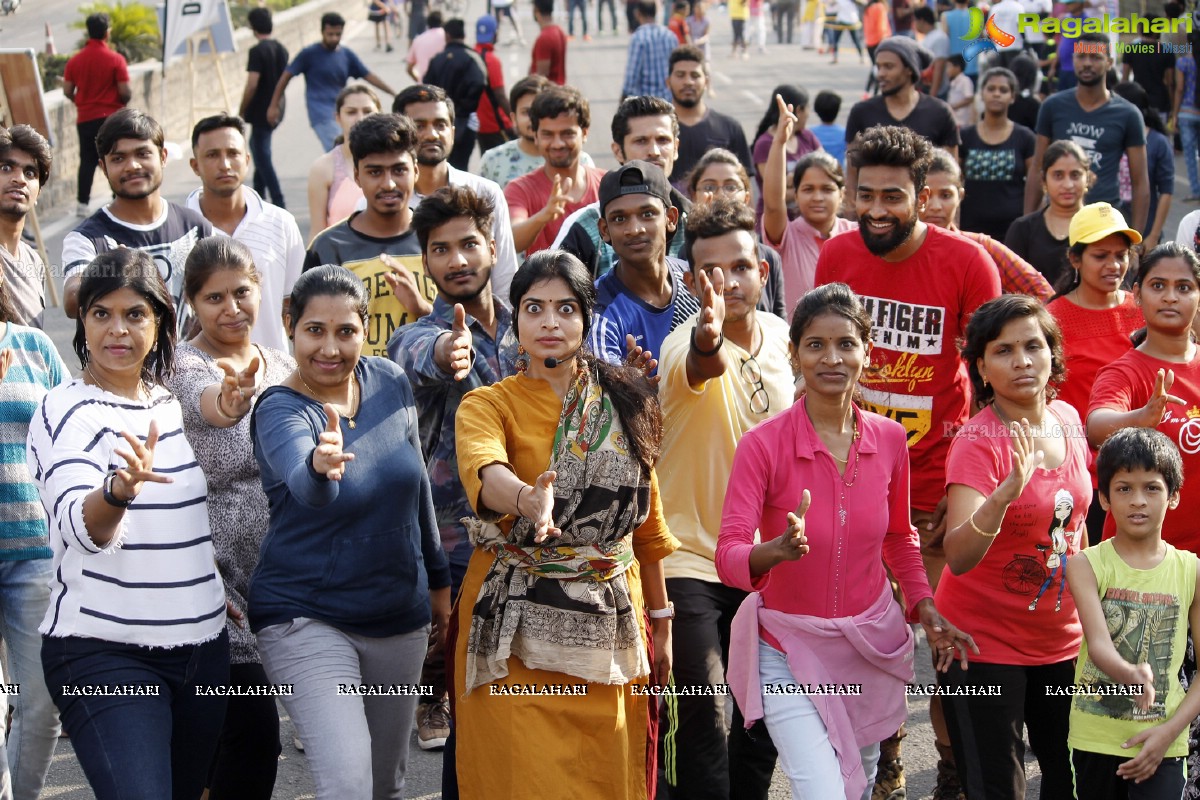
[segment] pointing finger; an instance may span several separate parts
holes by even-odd
[[[456,331],[464,331],[467,329],[465,317],[465,309],[461,303],[456,303],[454,307],[454,314],[453,329]]]
[[[805,489],[802,495],[800,504],[795,513],[799,519],[803,519],[807,511],[811,504],[811,495],[809,490]]]
[[[340,416],[332,404],[326,403],[322,405],[326,416],[327,422],[325,430],[330,433],[335,433],[340,432]]]

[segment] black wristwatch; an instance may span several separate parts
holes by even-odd
[[[115,471],[110,471],[106,476],[102,485],[102,495],[105,502],[112,506],[120,508],[126,508],[130,506],[134,499],[120,500],[112,491],[112,484],[116,476]]]

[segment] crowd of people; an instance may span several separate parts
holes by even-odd
[[[75,322],[73,353],[61,355],[45,332],[45,267],[21,234],[54,162],[49,142],[27,125],[0,131],[0,414],[5,415],[0,533],[0,630],[18,693],[0,763],[0,797],[37,798],[62,729],[98,798],[271,798],[277,777],[282,702],[323,800],[402,797],[410,743],[443,751],[443,798],[766,798],[777,766],[797,797],[899,800],[906,792],[902,746],[915,658],[930,658],[938,682],[929,707],[939,759],[936,800],[1025,798],[1026,739],[1048,799],[1200,797],[1200,695],[1191,633],[1200,633],[1198,490],[1184,479],[1200,460],[1199,211],[1164,232],[1174,176],[1165,122],[1184,124],[1194,61],[1164,91],[1118,85],[1108,35],[1084,33],[1070,63],[1040,64],[1051,44],[1029,40],[979,60],[941,51],[969,10],[873,0],[863,11],[873,91],[842,114],[839,95],[781,83],[752,134],[711,105],[706,3],[629,2],[630,51],[620,104],[610,120],[615,170],[600,170],[584,150],[593,121],[590,99],[566,81],[565,51],[583,2],[569,2],[570,35],[556,25],[554,0],[532,0],[538,33],[528,74],[506,91],[495,41],[514,4],[495,2],[467,45],[465,22],[430,12],[405,57],[413,84],[396,91],[340,42],[346,21],[332,12],[321,19],[321,40],[292,57],[272,37],[271,12],[256,8],[241,116],[219,113],[194,124],[190,165],[200,184],[181,206],[162,196],[166,133],[130,100],[129,75],[104,45],[109,20],[93,15],[66,93],[81,110],[80,222],[63,242],[64,313]],[[324,152],[308,173],[309,236],[286,209],[270,150],[289,81],[304,75],[307,116]],[[736,54],[765,46],[767,14],[789,42],[798,6],[729,0]],[[856,3],[830,9],[831,57],[844,30],[860,46]],[[371,0],[378,49],[392,49],[393,2]],[[94,214],[86,203],[98,165],[114,197]]]

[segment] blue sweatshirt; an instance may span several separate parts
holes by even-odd
[[[349,633],[378,637],[403,634],[429,624],[431,616],[429,590],[450,586],[449,567],[441,544],[418,435],[417,416],[411,385],[401,369],[386,359],[363,356],[356,368],[362,396],[354,430],[342,419],[343,449],[354,454],[341,481],[329,481],[312,469],[309,458],[326,423],[321,404],[284,386],[269,387],[256,404],[251,424],[252,439],[270,509],[270,520],[247,600],[252,631],[304,617],[316,619]]]

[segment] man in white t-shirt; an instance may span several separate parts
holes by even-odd
[[[260,278],[261,306],[251,334],[255,343],[289,353],[289,345],[283,321],[292,287],[302,271],[306,248],[293,214],[263,200],[252,188],[243,185],[251,165],[245,137],[245,123],[238,117],[220,114],[199,120],[192,132],[193,157],[189,163],[203,185],[188,196],[186,206],[204,216],[213,225],[214,233],[227,235],[246,245],[253,255]]]
[[[1012,34],[1014,38],[1013,43],[1006,47],[998,47],[1001,65],[1008,68],[1011,63],[1025,48],[1025,39],[1019,29],[1019,15],[1026,13],[1021,0],[1002,0],[991,7],[990,12],[995,19],[995,24],[999,29]]]

